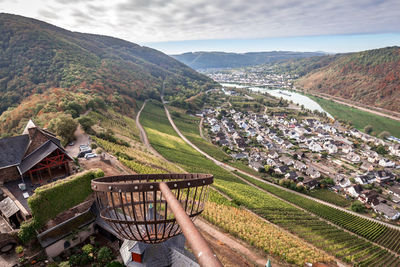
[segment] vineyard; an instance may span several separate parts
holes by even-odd
[[[389,249],[396,253],[400,253],[400,244],[399,239],[400,235],[400,231],[388,227],[382,224],[357,216],[329,206],[319,203],[296,194],[256,180],[250,177],[236,173],[252,183],[277,196],[290,202],[315,214],[343,228]]]
[[[150,102],[142,113],[141,122],[148,134],[149,139],[155,149],[169,160],[178,164],[190,172],[212,173],[215,177],[214,187],[232,198],[235,204],[244,206],[271,222],[302,238],[316,247],[323,250],[336,257],[354,265],[367,266],[400,266],[400,260],[394,254],[343,230],[329,224],[315,216],[283,201],[271,194],[267,194],[245,183],[229,172],[217,166],[189,146],[178,136],[170,125],[162,108]],[[230,221],[235,224],[235,220]]]
[[[147,152],[147,148],[142,143],[138,142],[138,131],[134,120],[127,116],[116,113],[111,109],[108,109],[106,115],[101,114],[93,111],[86,116],[91,120],[98,123],[93,126],[96,132],[107,132],[111,130],[115,136],[127,143],[129,143],[129,146],[122,145],[94,136],[91,137],[98,146],[117,157],[123,164],[137,173],[163,173],[182,172],[176,166],[157,157]]]
[[[273,194],[298,206],[306,210],[343,228],[389,249],[396,253],[400,253],[400,242],[398,241],[400,237],[400,231],[388,227],[384,225],[343,211],[309,199],[302,196],[276,187],[256,180],[250,177],[236,173],[239,175],[254,184]],[[186,137],[202,150],[212,154],[210,151],[220,149],[210,144],[206,145],[206,141],[200,138],[199,133],[196,137],[196,128],[198,133],[198,119],[184,115],[178,117],[174,116],[174,121],[178,127]],[[329,197],[331,203],[338,204],[342,206],[348,205],[348,201],[334,193],[330,192],[318,191],[320,193],[312,192],[312,196],[320,196],[325,193],[324,200]],[[334,194],[337,198],[332,197],[331,194]],[[239,166],[238,168],[244,170]],[[218,153],[212,153],[215,155]]]

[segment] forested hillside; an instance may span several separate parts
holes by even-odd
[[[182,62],[195,69],[229,68],[233,68],[257,65],[273,63],[283,60],[297,58],[301,58],[317,56],[321,56],[325,53],[311,52],[301,52],[279,51],[273,51],[269,52],[260,52],[238,53],[212,52],[202,52],[186,53],[178,55],[173,55],[174,58]]]
[[[212,80],[200,74],[174,59],[156,50],[111,37],[72,32],[37,20],[19,16],[1,13],[0,20],[0,135],[8,134],[30,116],[36,116],[45,113],[65,112],[70,113],[73,117],[94,105],[95,101],[114,107],[118,110],[127,112],[129,107],[135,107],[135,99],[158,98],[164,79],[166,84],[165,93],[188,98],[215,85]]]
[[[399,112],[400,110],[400,47],[388,47],[386,48],[371,50],[355,53],[343,54],[339,55],[301,60],[286,66],[289,71],[290,67],[300,74],[307,74],[299,79],[296,85],[306,90],[316,91],[378,107]],[[285,69],[285,65],[280,68]]]

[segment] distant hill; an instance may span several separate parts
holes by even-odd
[[[171,55],[176,59],[197,70],[203,69],[224,68],[233,68],[257,65],[272,63],[284,60],[296,58],[301,58],[326,55],[321,52],[301,52],[279,51],[272,51],[270,52],[260,52],[238,53],[212,52],[193,52],[176,55]]]
[[[156,50],[119,39],[111,37],[73,32],[33,19],[20,16],[0,13],[0,114],[10,107],[15,107],[28,96],[45,93],[52,88],[63,88],[70,92],[84,91],[91,94],[97,94],[107,101],[120,95],[122,100],[115,101],[122,105],[126,101],[131,102],[135,99],[140,99],[159,96],[158,90],[162,87],[163,80],[167,77],[166,88],[167,93],[176,94],[178,89],[187,86],[196,90],[214,83],[212,80],[200,74],[176,60]],[[194,96],[199,92],[193,92]]]
[[[296,85],[306,90],[311,90],[321,92],[370,105],[394,111],[400,112],[400,47],[386,47],[388,48],[377,49],[360,52],[298,60],[284,63],[279,66],[282,70],[294,71],[304,76],[297,81]]]

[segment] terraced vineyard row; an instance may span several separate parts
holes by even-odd
[[[400,253],[400,231],[388,227],[382,224],[357,216],[309,199],[299,195],[256,180],[238,173],[237,174],[254,184],[277,196],[305,209],[343,228],[369,240],[377,243],[397,253]],[[201,149],[204,149],[207,153],[213,149],[218,150],[218,148],[214,147],[210,144],[206,145],[202,144],[207,142],[200,138],[198,132],[196,137],[195,132],[198,127],[195,119],[182,115],[179,117],[175,117],[174,119],[177,123],[177,125],[184,135],[191,141],[196,141],[196,145]]]
[[[317,202],[287,191],[256,180],[250,177],[237,173],[239,175],[254,184],[281,198],[286,200],[315,214],[343,228],[361,236],[369,240],[377,243],[397,253],[400,253],[400,231],[388,227],[384,225],[340,210]]]
[[[300,237],[317,247],[349,263],[356,265],[363,265],[378,266],[383,260],[381,256],[385,255],[386,259],[390,259],[387,266],[400,266],[400,260],[392,254],[381,248],[354,235],[348,233],[323,221],[316,216],[310,214],[273,196],[251,186],[245,183],[227,171],[219,167],[189,146],[177,135],[169,124],[162,107],[150,103],[146,107],[142,116],[141,122],[145,128],[151,143],[156,150],[169,160],[174,162],[180,165],[190,172],[195,172],[212,173],[215,177],[214,186],[229,196],[238,205],[244,206],[266,219]]]

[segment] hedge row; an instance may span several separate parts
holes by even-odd
[[[99,169],[93,169],[72,176],[43,186],[36,189],[34,194],[28,199],[28,204],[31,210],[33,218],[40,224],[42,225],[62,212],[81,203],[92,193],[91,184],[91,180],[95,178],[104,176],[104,172]]]

